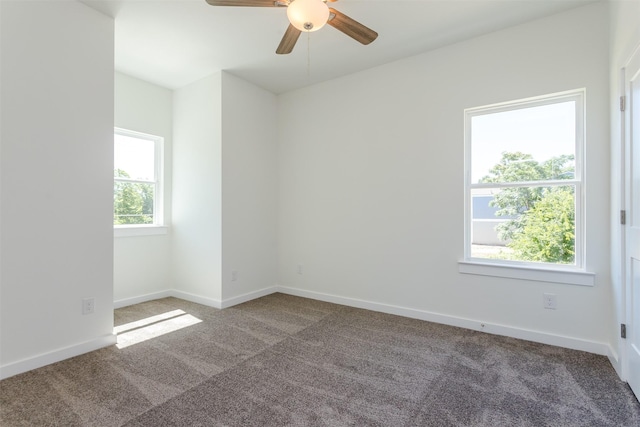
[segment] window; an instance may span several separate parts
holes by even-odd
[[[114,134],[114,227],[123,228],[159,226],[163,226],[162,180],[163,138],[132,131],[116,128]]]
[[[584,91],[581,90],[465,110],[465,261],[493,265],[514,266],[553,269],[582,269],[584,261],[583,207],[584,203],[583,162],[584,134]]]

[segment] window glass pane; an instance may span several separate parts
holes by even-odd
[[[114,225],[137,224],[153,224],[154,186],[151,184],[124,182],[116,181],[114,184]]]
[[[114,177],[122,177],[140,180],[154,181],[155,177],[155,141],[116,134],[114,136]]]
[[[568,264],[575,264],[575,186],[494,188],[490,189],[474,189],[471,193],[471,257],[478,258]]]
[[[576,120],[575,100],[533,107],[515,109],[507,111],[471,116],[471,183],[529,181],[557,179],[572,179],[575,168]]]

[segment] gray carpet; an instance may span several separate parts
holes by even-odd
[[[119,338],[123,348],[111,347],[0,381],[0,426],[17,426],[367,426],[640,426],[640,405],[626,384],[620,381],[605,357],[415,320],[280,294],[271,295],[222,311],[171,298],[116,310],[116,325],[131,325]],[[149,326],[130,323],[169,312],[171,319],[156,319]]]

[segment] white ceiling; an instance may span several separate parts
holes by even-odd
[[[584,5],[595,0],[341,0],[332,4],[334,8],[378,32],[380,37],[368,46],[364,46],[329,26],[309,34],[304,32],[290,55],[276,55],[275,51],[288,25],[285,8],[221,7],[210,6],[203,0],[80,0],[115,19],[115,66],[119,71],[174,90],[223,69],[277,94],[369,68],[521,23]]]

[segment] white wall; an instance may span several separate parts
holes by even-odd
[[[112,231],[113,103],[113,20],[77,2],[21,2],[1,1],[1,10],[1,167],[1,245],[0,376],[5,377],[113,343],[113,235]],[[95,314],[81,315],[81,298],[95,297]]]
[[[277,156],[276,132],[277,120],[277,99],[275,95],[230,74],[222,73],[222,266],[223,300],[228,304],[236,298],[249,294],[255,298],[255,293],[275,285],[276,277],[277,170],[276,166]],[[237,280],[232,281],[233,270],[237,272]]]
[[[173,246],[172,251],[175,289],[183,293],[182,297],[187,297],[209,305],[220,306],[222,297],[222,175],[221,171],[222,157],[222,107],[221,72],[193,83],[174,92],[174,118],[173,171],[172,224]]]
[[[165,161],[168,213],[172,205],[176,216],[166,215],[170,235],[115,238],[114,279],[115,301],[119,305],[170,294],[218,307],[237,303],[272,291],[276,280],[276,220],[277,198],[276,152],[277,98],[272,94],[230,74],[220,73],[175,91],[175,118],[173,114],[173,92],[120,73],[115,73],[116,126],[165,137]],[[175,174],[171,174],[172,153],[171,134],[175,119]],[[176,190],[173,197],[171,190],[172,175]],[[236,272],[236,280],[232,280],[232,271]]]
[[[115,72],[115,126],[121,128],[164,137],[164,218],[166,224],[171,224],[172,177],[172,113],[173,91],[124,74]],[[140,296],[151,295],[168,290],[172,288],[171,253],[171,234],[162,235],[114,237],[114,299],[117,303],[133,300]]]
[[[275,283],[276,245],[276,125],[277,103],[274,95],[227,73],[219,73],[174,92],[174,160],[173,225],[173,276],[176,295],[199,302],[220,307],[234,304],[271,291]],[[232,271],[237,271],[237,280],[232,281]]]
[[[618,354],[625,356],[624,341],[619,338],[619,324],[626,323],[625,300],[625,292],[623,285],[621,262],[621,235],[623,231],[619,221],[619,211],[623,209],[621,189],[622,185],[621,155],[622,151],[621,113],[619,109],[619,97],[622,93],[623,84],[621,80],[620,72],[633,52],[640,44],[640,1],[610,1],[610,52],[611,134],[611,231],[612,286],[614,318],[611,334],[613,338],[614,346]],[[615,359],[614,366],[620,374],[625,375],[621,366],[621,360]]]
[[[480,329],[481,322],[486,330],[605,353],[611,340],[609,233],[608,7],[606,3],[598,3],[286,94],[279,97],[279,283],[293,293],[383,309]],[[596,273],[596,286],[590,287],[458,274],[458,262],[463,256],[463,110],[468,108],[584,87],[587,91],[587,139],[586,160],[587,202],[586,269]],[[558,310],[543,310],[542,293],[557,293]],[[297,274],[297,265],[302,265],[302,274]]]

